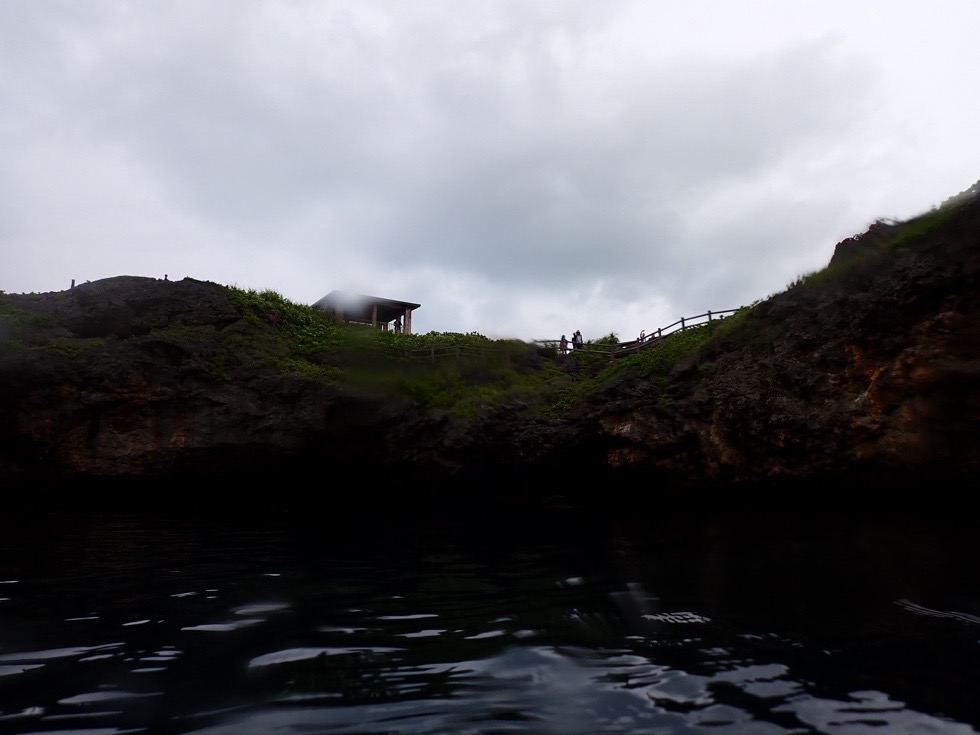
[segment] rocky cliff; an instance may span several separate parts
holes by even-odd
[[[245,358],[250,331],[221,285],[189,279],[177,282],[122,276],[45,294],[8,294],[0,297],[0,479],[6,498],[106,491],[198,499],[253,491],[359,502],[396,495],[459,494],[478,483],[492,484],[499,497],[658,498],[716,492],[739,498],[759,487],[796,488],[818,484],[829,490],[893,494],[917,488],[970,488],[980,475],[980,296],[980,199],[973,193],[908,223],[875,223],[867,232],[840,243],[828,268],[755,305],[675,369],[667,381],[624,370],[557,419],[515,406],[487,411],[470,421],[454,422],[413,402],[309,377],[282,374]],[[232,375],[215,375],[210,333],[227,335],[235,331],[243,349]]]

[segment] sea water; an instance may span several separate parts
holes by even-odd
[[[974,540],[960,525],[928,524],[909,518],[811,523],[795,520],[676,519],[586,512],[395,515],[383,518],[348,511],[206,516],[77,509],[6,516],[0,546],[0,733],[405,733],[546,733],[560,735],[611,733],[841,733],[974,733],[980,724],[980,601]]]

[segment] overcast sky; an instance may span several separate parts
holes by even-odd
[[[798,276],[826,267],[836,243],[881,218],[903,219],[922,213],[980,180],[980,1],[826,0],[687,0],[405,0],[0,0],[0,290],[13,293],[59,291],[77,283],[121,275],[196,279],[279,293],[293,302],[312,303],[334,289],[421,303],[413,318],[414,332],[477,332],[493,338],[554,339],[578,329],[590,340],[613,332],[625,340],[688,316],[746,305],[785,290]]]

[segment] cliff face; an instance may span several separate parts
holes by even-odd
[[[980,301],[977,290],[980,252],[980,203],[975,199],[959,207],[930,232],[882,252],[879,248],[899,226],[878,223],[865,234],[838,244],[831,276],[800,284],[754,307],[750,315],[758,339],[718,341],[678,368],[669,390],[673,400],[667,408],[643,399],[643,384],[617,387],[593,407],[589,415],[609,442],[606,461],[617,467],[660,468],[679,479],[746,482],[778,478],[802,480],[822,477],[903,480],[927,484],[976,478],[980,469]]]
[[[639,496],[758,488],[818,486],[839,500],[862,488],[892,494],[969,488],[980,474],[980,200],[974,197],[949,210],[926,216],[922,232],[881,223],[837,245],[832,267],[753,307],[741,322],[675,369],[668,384],[638,376],[624,376],[575,408],[567,422],[529,422],[498,414],[487,418],[464,439],[485,438],[489,452],[458,442],[453,447],[471,466],[528,472],[541,469],[545,482],[571,493],[579,476],[583,495],[633,489]]]
[[[213,374],[213,354],[201,330],[237,330],[239,315],[221,286],[189,279],[173,282],[123,276],[81,285],[62,293],[5,295],[2,302],[38,316],[29,328],[0,311],[0,481],[8,495],[87,480],[142,488],[159,479],[168,488],[195,488],[203,481],[228,487],[265,482],[341,497],[369,487],[372,494],[488,480],[520,493],[596,493],[597,484],[654,493],[706,487],[750,487],[772,481],[970,483],[980,477],[980,296],[980,200],[973,196],[944,212],[923,231],[887,248],[899,226],[877,223],[868,232],[838,244],[830,274],[818,274],[759,304],[725,334],[677,367],[667,384],[627,372],[559,420],[532,418],[518,408],[488,412],[469,424],[453,424],[406,401],[396,401],[305,378],[240,368],[233,380]],[[195,342],[179,335],[184,327],[197,327]]]
[[[170,488],[195,487],[200,481],[233,483],[282,477],[315,455],[314,466],[336,477],[349,464],[369,458],[388,422],[395,418],[405,406],[345,392],[322,382],[275,374],[263,365],[237,364],[235,378],[214,373],[215,353],[207,332],[239,330],[234,342],[245,354],[250,335],[221,285],[188,279],[178,282],[123,276],[80,285],[70,290],[38,295],[6,295],[6,303],[39,316],[29,328],[0,319],[0,438],[0,478],[7,487],[27,488],[55,483],[162,481]],[[200,328],[188,339],[187,326]]]

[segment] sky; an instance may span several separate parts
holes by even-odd
[[[278,294],[305,305],[337,290],[417,303],[412,331],[478,333],[494,339],[547,340],[581,329],[586,341],[616,334],[622,341],[696,315],[754,304],[828,264],[838,241],[863,232],[877,219],[908,219],[980,181],[980,42],[980,1],[826,0],[689,0],[683,3],[652,0],[0,0],[0,292],[58,292],[78,283],[123,275],[200,280]]]

